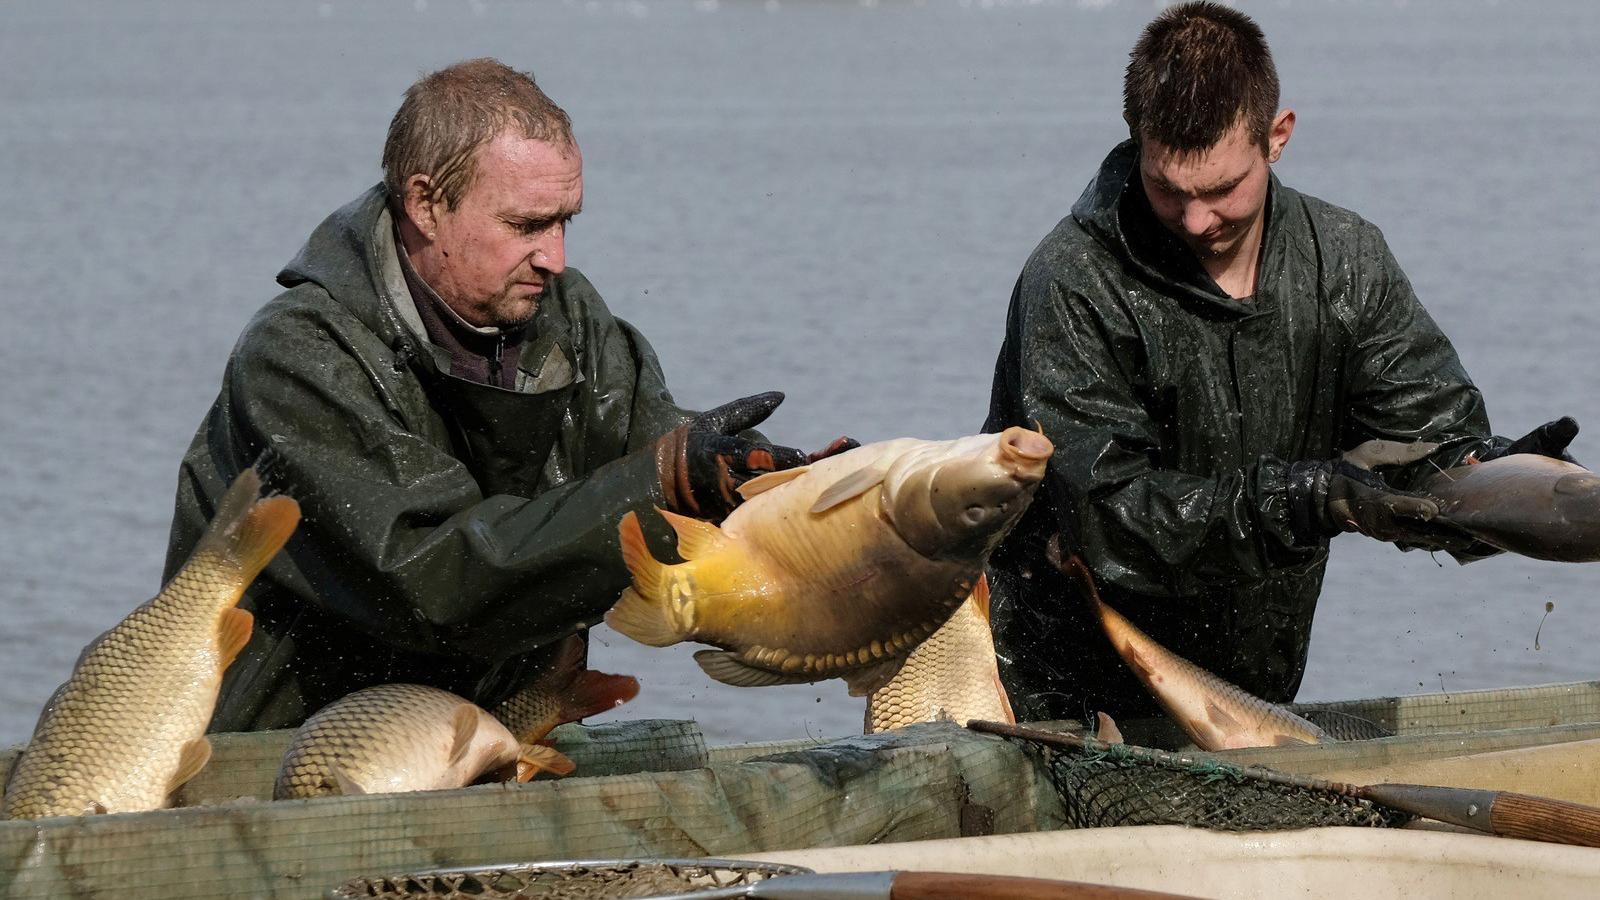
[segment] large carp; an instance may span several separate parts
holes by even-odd
[[[1600,475],[1570,462],[1534,454],[1513,454],[1481,463],[1473,463],[1440,472],[1425,484],[1421,492],[1439,503],[1438,521],[1463,530],[1494,547],[1538,559],[1573,562],[1600,561]]]
[[[741,486],[745,500],[720,527],[662,511],[676,533],[683,564],[665,565],[649,554],[637,516],[630,512],[619,524],[623,556],[634,581],[605,619],[615,630],[645,644],[662,647],[690,639],[723,648],[697,652],[696,660],[712,679],[732,685],[755,686],[844,678],[854,696],[864,696],[888,681],[913,649],[937,630],[973,590],[988,555],[1024,511],[1042,477],[1053,447],[1044,435],[1014,426],[1006,431],[945,441],[900,439],[871,444],[802,467],[764,475]]]
[[[298,727],[285,752],[274,786],[274,799],[383,793],[463,787],[482,778],[527,781],[542,770],[565,776],[576,769],[571,760],[540,741],[557,725],[612,709],[638,694],[638,683],[634,678],[590,671],[584,668],[584,643],[576,636],[566,639],[546,672],[489,713],[462,697],[441,689],[413,684],[386,684],[359,690],[323,707]]]
[[[254,622],[249,612],[235,608],[245,589],[283,545],[299,521],[299,504],[285,496],[260,497],[260,475],[253,468],[241,474],[222,497],[207,531],[184,566],[159,593],[86,647],[70,677],[50,699],[10,778],[5,797],[4,816],[14,818],[150,810],[165,807],[171,793],[201,770],[212,752],[204,734],[214,708],[223,673],[248,641]]]
[[[1105,632],[1122,659],[1197,747],[1207,751],[1262,746],[1322,743],[1333,739],[1383,736],[1382,730],[1360,730],[1364,721],[1353,717],[1339,725],[1349,730],[1337,737],[1306,718],[1251,694],[1165,648],[1102,600],[1088,567],[1077,557],[1062,560],[1058,538],[1052,538],[1046,552],[1049,560],[1064,573],[1080,580]],[[1101,737],[1109,742],[1120,742],[1120,735]],[[1109,720],[1101,718],[1103,736]]]
[[[922,722],[947,721],[963,724],[974,719],[1014,724],[1016,720],[999,675],[989,615],[990,600],[987,578],[981,577],[971,595],[934,634],[912,651],[899,671],[887,684],[870,694],[863,729],[869,734]]]

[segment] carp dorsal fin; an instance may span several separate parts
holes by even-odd
[[[746,500],[786,483],[809,471],[810,466],[801,466],[793,468],[765,473],[747,481],[737,489],[742,498]]]
[[[470,748],[479,725],[479,709],[470,705],[461,705],[452,716],[452,740],[448,761],[449,765],[453,766],[461,762]]]
[[[677,551],[684,560],[691,561],[714,553],[727,545],[729,540],[716,525],[702,520],[677,514],[664,509],[658,511],[672,528],[677,537]]]
[[[811,514],[820,514],[860,495],[882,483],[888,471],[887,463],[878,463],[858,469],[844,476],[821,493],[810,509]]]
[[[552,747],[541,743],[522,745],[517,765],[516,781],[527,782],[541,772],[547,772],[562,776],[568,775],[576,770],[576,764],[569,758]]]
[[[742,661],[736,652],[718,650],[703,650],[694,654],[695,661],[709,677],[721,683],[742,687],[759,687],[776,685],[808,683],[819,680],[817,676],[806,673],[784,673],[753,667]]]
[[[250,640],[253,630],[253,614],[246,610],[237,608],[230,608],[222,613],[219,628],[219,651],[222,670],[226,670],[235,660]]]
[[[906,657],[900,656],[887,659],[848,673],[842,676],[848,687],[848,696],[857,697],[868,696],[884,687],[893,679],[905,662]]]
[[[331,763],[329,767],[330,773],[341,795],[346,796],[360,796],[368,793],[365,787],[350,777],[338,763]]]
[[[1102,711],[1096,711],[1097,726],[1095,736],[1099,740],[1108,744],[1124,744],[1124,739],[1116,723],[1109,715]]]
[[[181,750],[177,768],[168,784],[167,793],[172,794],[199,773],[210,760],[212,753],[212,749],[208,739],[203,736],[186,743]]]

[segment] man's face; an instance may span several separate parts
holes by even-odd
[[[1141,141],[1141,174],[1147,197],[1158,221],[1183,241],[1199,258],[1229,257],[1240,251],[1246,238],[1257,233],[1255,226],[1261,221],[1268,194],[1270,164],[1277,160],[1293,126],[1293,112],[1285,109],[1275,120],[1266,151],[1251,139],[1243,122],[1236,125],[1208,150],[1180,153],[1148,138]]]
[[[449,209],[441,202],[428,204],[420,218],[408,202],[408,211],[427,239],[412,258],[420,275],[460,317],[477,326],[517,327],[531,321],[550,282],[565,269],[565,227],[582,206],[582,160],[577,146],[530,140],[511,132],[504,132],[477,151],[477,176],[455,207]]]

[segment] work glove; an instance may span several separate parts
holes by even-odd
[[[1346,531],[1360,532],[1376,539],[1432,549],[1454,549],[1471,545],[1472,538],[1452,527],[1431,521],[1439,514],[1437,504],[1428,498],[1391,488],[1372,468],[1405,465],[1420,461],[1438,449],[1437,443],[1372,440],[1329,460],[1295,462],[1289,468],[1289,502],[1292,528],[1298,544],[1308,545]]]
[[[1567,452],[1567,448],[1578,433],[1579,429],[1578,423],[1569,415],[1536,427],[1526,435],[1500,448],[1490,448],[1478,454],[1478,461],[1483,462],[1513,454],[1530,453],[1577,463]]]
[[[809,454],[794,448],[744,438],[738,435],[765,421],[784,399],[783,393],[774,391],[745,397],[704,412],[657,441],[656,461],[668,508],[679,513],[717,521],[727,516],[740,501],[738,486],[759,475],[800,466],[857,447],[859,443],[847,437],[839,437],[820,452]]]

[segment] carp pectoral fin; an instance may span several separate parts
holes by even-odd
[[[695,659],[705,673],[715,681],[739,687],[758,687],[785,684],[811,683],[820,679],[816,675],[805,673],[783,673],[754,667],[744,663],[736,652],[717,650],[703,650],[694,654]]]
[[[1240,730],[1244,727],[1238,720],[1213,702],[1207,701],[1205,709],[1208,721],[1224,732],[1235,732]]]
[[[199,773],[210,760],[212,753],[211,745],[205,737],[200,737],[186,743],[181,751],[177,769],[168,784],[167,793],[172,794]]]
[[[360,796],[368,793],[365,787],[346,774],[343,768],[336,763],[330,763],[329,769],[340,795],[347,796]]]
[[[659,510],[660,514],[672,528],[676,535],[678,552],[687,562],[714,553],[727,545],[728,539],[716,525],[702,520],[680,515],[666,510]]]
[[[986,573],[980,573],[979,577],[972,590],[969,599],[974,609],[987,623],[990,619],[991,596]]]
[[[452,740],[448,761],[452,767],[462,761],[470,748],[479,724],[479,709],[469,705],[459,706],[452,716]]]
[[[855,471],[845,476],[822,492],[809,510],[813,514],[819,514],[850,500],[878,485],[882,482],[887,473],[887,467],[880,465],[873,465]]]
[[[1124,738],[1114,720],[1104,712],[1096,712],[1097,724],[1095,737],[1102,742],[1110,744],[1124,744]]]
[[[810,466],[802,466],[794,468],[765,473],[747,481],[737,489],[742,498],[746,500],[786,483],[796,478],[810,470]]]
[[[219,629],[219,652],[221,660],[221,668],[225,671],[237,658],[249,641],[253,632],[253,614],[246,610],[237,608],[230,608],[222,613]]]
[[[626,588],[618,602],[603,616],[606,624],[620,633],[643,644],[659,647],[669,646],[679,642],[684,638],[669,619],[664,604],[646,597],[634,588]]]
[[[842,676],[848,687],[848,696],[857,697],[868,696],[888,684],[904,664],[906,657],[902,656],[887,659],[864,668],[853,671]]]
[[[531,744],[523,746],[517,763],[516,781],[527,782],[541,772],[564,776],[576,771],[576,764],[569,758],[552,747],[541,744]]]

